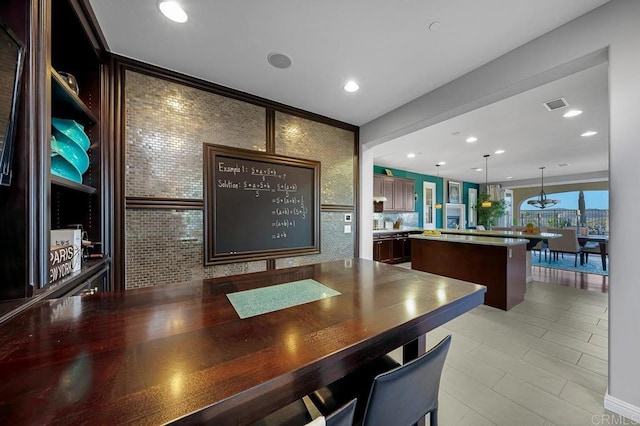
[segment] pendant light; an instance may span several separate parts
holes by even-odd
[[[488,181],[488,160],[489,154],[485,154],[484,156],[485,160],[485,188],[486,198],[487,199],[482,202],[481,207],[485,208],[489,208],[493,205],[492,204],[489,198]]]
[[[541,183],[541,190],[538,196],[538,200],[530,200],[526,203],[535,207],[542,209],[553,206],[561,202],[560,200],[548,199],[546,194],[544,191],[544,171],[545,167],[540,167],[541,172],[542,176]]]
[[[434,204],[435,209],[440,209],[442,208],[442,204],[438,202],[436,202],[435,206]],[[437,172],[437,176],[439,180],[439,170],[440,164],[436,164]]]

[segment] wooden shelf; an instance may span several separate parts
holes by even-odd
[[[69,180],[52,174],[50,177],[51,179],[51,183],[58,186],[63,187],[77,191],[86,193],[90,194],[94,194],[98,191],[96,188],[82,184],[77,183]]]
[[[63,296],[77,286],[109,266],[110,258],[103,259],[85,261],[80,271],[75,272],[70,275],[50,284],[44,289],[43,293],[38,296],[47,299],[57,298]]]
[[[68,118],[76,120],[85,126],[92,126],[99,122],[97,118],[86,105],[71,89],[57,72],[51,68],[53,106],[56,116],[62,114],[61,118]]]
[[[0,316],[0,324],[1,324],[13,318],[44,300],[49,299],[58,298],[67,295],[84,281],[85,281],[109,268],[111,258],[107,258],[87,261],[83,266],[81,270],[55,282],[48,285],[42,289],[35,291],[33,297],[26,299],[20,299],[16,301],[9,301],[5,303],[13,303],[16,308],[9,311]]]

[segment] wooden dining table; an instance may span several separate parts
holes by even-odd
[[[485,286],[361,259],[345,260],[225,277],[162,285],[142,289],[44,301],[0,326],[0,424],[159,424],[174,423],[248,424],[341,377],[377,357],[403,346],[405,359],[415,358],[426,349],[424,334],[484,302]],[[302,286],[318,292],[315,301],[277,308],[278,304],[300,302],[294,289]]]

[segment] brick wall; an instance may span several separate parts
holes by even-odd
[[[129,70],[125,77],[125,197],[145,197],[201,201],[203,196],[203,171],[202,144],[207,143],[261,151],[266,151],[266,108]],[[126,289],[188,280],[253,272],[266,269],[266,261],[246,262],[204,267],[203,262],[203,210],[173,210],[146,208],[127,208],[125,216]],[[344,212],[353,212],[355,180],[354,134],[349,131],[284,113],[276,113],[276,154],[321,161],[321,202],[324,208],[321,214],[321,254],[276,260],[276,268],[353,257],[355,252],[354,234],[344,234],[344,215],[336,206],[350,206]],[[355,216],[350,224],[355,232]]]

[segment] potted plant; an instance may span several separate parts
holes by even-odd
[[[478,195],[476,203],[474,207],[477,213],[477,223],[484,226],[488,230],[498,222],[496,221],[505,214],[506,202],[505,200],[491,201],[491,205],[487,208],[482,206],[484,202],[490,201],[488,193],[482,193]]]

